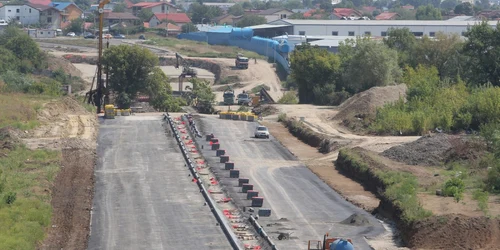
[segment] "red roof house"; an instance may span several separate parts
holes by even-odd
[[[396,20],[396,19],[401,16],[397,13],[391,12],[384,12],[375,17],[376,20]]]
[[[191,21],[189,17],[188,17],[186,13],[166,13],[168,14],[160,13],[155,13],[151,18],[149,21],[149,25],[152,29],[153,28],[164,22],[166,20],[171,21],[175,23],[180,26],[184,24],[192,22]]]

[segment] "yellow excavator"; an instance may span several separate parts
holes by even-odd
[[[324,236],[323,241],[313,240],[309,240],[308,243],[308,250],[354,250],[354,247],[352,242],[351,239],[335,238],[329,238],[329,234],[327,232]]]

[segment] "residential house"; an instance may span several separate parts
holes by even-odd
[[[64,28],[68,27],[72,20],[74,20],[82,17],[83,11],[77,6],[74,3],[70,2],[52,2],[49,6],[56,8],[60,12],[61,18],[61,23],[60,28],[64,29]]]
[[[203,5],[208,6],[218,7],[219,8],[225,12],[227,12],[229,8],[230,8],[236,4],[234,3],[223,3],[203,2]]]
[[[136,25],[140,23],[140,19],[132,14],[133,13],[122,13],[112,12],[108,12],[103,14],[103,18],[104,26],[109,26],[116,23],[119,23],[125,26],[132,26]]]
[[[400,8],[407,10],[415,10],[415,7],[412,5],[408,4],[403,6]]]
[[[375,10],[377,10],[377,8],[373,6],[363,6],[361,9],[362,12],[368,14],[372,15]]]
[[[401,16],[397,13],[393,12],[384,12],[382,13],[381,13],[375,17],[375,20],[395,20],[399,18]]]
[[[111,3],[104,5],[103,10],[111,10],[111,12],[114,8],[116,4],[114,3]],[[89,9],[89,11],[94,12],[94,11],[98,11],[98,8],[99,4],[92,4]]]
[[[171,23],[162,23],[157,26],[154,28],[160,29],[164,29],[165,33],[164,31],[163,35],[168,36],[175,36],[179,35],[182,31],[182,27]]]
[[[234,20],[235,16],[230,14],[226,14],[221,16],[220,16],[213,19],[212,18],[212,22],[214,22],[219,25],[225,25],[223,24],[230,25],[234,26]]]
[[[288,17],[289,16],[293,14],[294,13],[290,10],[282,8],[273,8],[265,10],[259,12],[257,15],[262,16],[266,18],[267,22],[269,22],[281,19],[287,19]]]
[[[39,16],[39,21],[40,25],[42,28],[53,29],[59,29],[61,25],[61,15],[59,10],[53,7],[47,5],[35,4],[31,4],[29,5],[39,10],[40,15]]]
[[[184,24],[192,22],[191,21],[189,17],[188,17],[186,13],[166,13],[168,14],[160,13],[155,13],[151,18],[149,21],[149,26],[150,28],[154,28],[160,24],[166,22],[164,21],[174,22],[176,25],[181,26]]]
[[[7,22],[14,20],[24,25],[33,25],[39,23],[40,11],[37,9],[27,4],[7,4],[0,7],[0,20],[4,20]]]
[[[349,20],[356,19],[356,20],[362,17],[364,15],[359,11],[354,9],[348,8],[334,8],[332,15],[330,15],[330,19],[334,20],[349,19]]]
[[[304,18],[311,19],[323,19],[323,16],[325,16],[325,11],[320,9],[313,9],[308,11],[303,14]]]
[[[499,20],[500,18],[500,10],[489,10],[485,11],[482,11],[477,14],[477,17],[484,20]]]
[[[165,2],[142,2],[132,5],[132,7],[128,10],[131,10],[131,13],[136,16],[139,14],[142,9],[149,9],[154,13],[176,13],[177,9],[172,4]]]
[[[51,2],[51,0],[30,0],[26,1],[29,2],[26,4],[31,4],[40,5],[49,6]]]

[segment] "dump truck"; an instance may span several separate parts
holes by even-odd
[[[245,57],[241,54],[238,54],[236,58],[235,63],[236,68],[243,69],[248,69],[249,59],[249,58]]]
[[[352,242],[351,239],[335,238],[329,238],[329,237],[328,233],[324,235],[323,241],[311,240],[309,240],[308,245],[308,250],[354,250],[354,247]]]
[[[223,97],[224,100],[223,101],[225,105],[234,105],[235,96],[234,94],[234,90],[229,89],[224,92]]]

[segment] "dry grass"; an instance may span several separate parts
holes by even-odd
[[[8,94],[4,93],[0,93],[0,128],[11,126],[18,129],[24,130],[28,130],[33,128],[38,125],[37,118],[37,111],[42,108],[42,102],[49,99],[51,97],[34,96],[19,94],[10,93]]]
[[[232,46],[214,45],[210,45],[205,42],[199,42],[185,39],[167,38],[153,38],[145,43],[147,44],[166,47],[184,54],[191,57],[200,57],[223,58],[235,58],[238,53],[241,53],[245,56],[251,58],[266,59],[266,58],[254,52],[241,49],[237,47]]]

